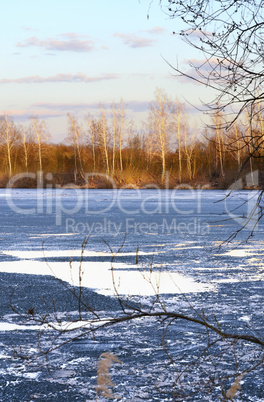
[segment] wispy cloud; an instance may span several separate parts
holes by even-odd
[[[82,102],[78,103],[36,103],[30,106],[33,110],[51,110],[64,111],[66,114],[68,111],[72,111],[76,113],[92,110],[99,110],[100,106],[99,103],[93,102]],[[149,107],[149,101],[143,101],[131,100],[124,103],[125,110],[126,109],[136,113],[139,112],[145,112]],[[113,103],[107,102],[102,105],[106,110],[112,110]],[[120,103],[116,102],[117,106]]]
[[[185,29],[187,30],[182,30],[182,33],[187,36],[188,36],[193,39],[198,39],[207,37],[211,37],[212,35],[212,31],[205,31],[198,29]]]
[[[21,29],[25,31],[29,31],[34,32],[39,31],[37,29],[26,26],[22,26]]]
[[[85,35],[79,35],[75,33],[69,32],[71,33],[65,33],[60,35],[56,38],[49,38],[42,40],[35,36],[28,38],[22,42],[17,42],[17,47],[23,48],[24,47],[36,47],[43,48],[49,51],[60,51],[83,52],[89,52],[95,49],[94,43],[89,36]]]
[[[142,31],[145,32],[152,35],[153,34],[163,34],[167,31],[163,28],[158,26],[151,29]]]
[[[93,109],[97,109],[100,105],[97,103],[89,103],[82,102],[78,103],[36,103],[32,105],[31,104],[31,108],[38,110],[44,109],[47,110],[59,110],[64,112],[64,113],[68,111],[73,111],[75,112],[89,108]]]
[[[46,82],[55,83],[61,83],[65,82],[72,83],[89,83],[98,82],[106,80],[111,80],[120,78],[120,75],[116,74],[105,74],[98,76],[88,76],[82,73],[72,74],[68,73],[68,74],[61,73],[56,75],[45,77],[37,76],[31,76],[12,79],[0,79],[0,84],[21,83],[21,84],[48,83]]]
[[[115,32],[114,37],[118,37],[122,39],[124,44],[132,48],[136,48],[149,47],[153,45],[156,41],[157,40],[147,38],[133,34],[128,34],[116,33]]]
[[[36,116],[42,119],[51,118],[57,118],[65,116],[65,112],[58,110],[55,109],[51,110],[36,110],[33,108],[27,108],[29,109],[16,110],[12,109],[4,110],[0,110],[0,115],[7,115],[15,121],[18,122],[25,122],[29,120],[32,116]]]
[[[136,113],[139,112],[144,112],[148,110],[149,108],[150,102],[146,101],[140,101],[132,100],[127,102],[127,108],[131,110]]]
[[[30,105],[24,109],[16,109],[0,110],[0,115],[6,114],[12,118],[17,122],[28,122],[31,117],[36,116],[42,119],[59,118],[66,117],[68,112],[74,113],[77,116],[81,118],[85,117],[89,112],[96,115],[99,114],[100,108],[100,104],[96,102],[60,103],[45,102],[41,103],[35,103]],[[146,112],[149,107],[149,101],[144,101],[130,100],[124,104],[125,109],[129,112],[136,113]],[[113,103],[107,102],[102,104],[104,108],[111,113],[112,109]],[[117,107],[119,104],[117,101]]]

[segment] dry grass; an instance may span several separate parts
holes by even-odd
[[[241,374],[241,375],[237,377],[233,385],[227,390],[226,395],[225,395],[227,399],[232,401],[235,397],[237,393],[241,388],[240,382],[244,375],[245,374]]]
[[[118,399],[122,398],[119,395],[113,394],[112,389],[110,389],[116,385],[112,382],[110,371],[113,362],[121,363],[121,362],[114,354],[109,352],[105,352],[100,355],[97,366],[97,376],[96,397],[96,401],[98,393],[101,393],[102,396],[109,399]]]

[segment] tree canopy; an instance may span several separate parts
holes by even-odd
[[[256,105],[263,101],[264,97],[263,85],[264,75],[264,55],[263,36],[264,20],[263,16],[264,2],[260,0],[190,0],[186,1],[178,0],[159,1],[161,5],[171,18],[180,19],[185,23],[186,29],[173,32],[182,36],[189,45],[203,52],[204,59],[195,63],[189,62],[193,72],[187,73],[174,66],[175,70],[179,73],[216,90],[216,96],[208,106],[210,110],[221,107],[221,108],[232,107],[229,124],[234,122],[246,108],[250,108],[253,116]]]

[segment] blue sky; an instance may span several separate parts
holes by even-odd
[[[194,104],[199,105],[200,86],[185,82],[183,79],[173,77],[173,72],[165,60],[172,64],[180,63],[186,66],[189,59],[201,59],[202,55],[197,54],[172,32],[180,28],[179,21],[172,20],[160,9],[158,0],[154,0],[149,10],[150,0],[102,0],[97,2],[90,0],[48,0],[44,1],[24,0],[11,0],[2,4],[0,33],[1,45],[0,88],[1,92],[0,105],[0,112],[9,114],[18,122],[24,122],[34,115],[46,121],[53,141],[63,141],[67,134],[67,111],[81,119],[89,112],[96,114],[100,102],[106,105],[124,100],[128,116],[134,119],[139,127],[147,115],[148,105],[152,101],[156,87],[164,89],[171,98],[177,97],[182,102],[185,98]]]

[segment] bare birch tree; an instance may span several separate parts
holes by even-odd
[[[216,110],[214,114],[212,116],[213,128],[215,132],[215,137],[214,141],[215,141],[218,159],[219,160],[220,170],[221,177],[225,177],[224,167],[225,149],[225,145],[226,139],[224,133],[224,123],[223,114],[220,110]]]
[[[39,121],[39,119],[35,117],[31,119],[31,129],[35,138],[37,145],[38,162],[39,166],[39,172],[43,172],[43,155],[45,147],[45,144],[49,137],[47,130],[45,121]]]
[[[109,156],[108,145],[109,140],[108,135],[108,130],[106,116],[106,112],[102,105],[100,107],[100,123],[99,140],[99,144],[102,155],[105,162],[105,165],[106,173],[109,177],[110,172],[109,161]]]
[[[83,166],[81,150],[83,135],[83,134],[79,125],[76,118],[75,118],[69,113],[68,112],[69,126],[69,140],[74,150],[74,162],[75,166],[74,171],[74,179],[76,184],[78,174],[80,175],[83,180],[85,177]]]
[[[91,115],[88,115],[85,119],[88,128],[87,141],[88,139],[88,144],[91,144],[92,149],[93,167],[93,172],[96,172],[96,148],[98,144],[97,125],[95,119],[93,119]]]
[[[24,167],[26,171],[27,172],[28,172],[29,168],[31,152],[33,147],[33,140],[32,135],[29,129],[21,125],[20,129],[21,135],[21,139],[23,150],[23,155]]]
[[[116,150],[117,132],[118,132],[117,121],[117,116],[116,107],[114,103],[112,106],[112,176],[114,176],[115,172],[115,166]]]
[[[24,127],[22,127],[22,141],[24,154],[24,158],[26,173],[28,170],[28,143],[27,138],[26,131]]]
[[[12,176],[13,172],[13,160],[12,155],[15,145],[17,145],[20,139],[20,135],[18,130],[13,122],[14,121],[11,121],[7,115],[0,117],[0,142],[1,144],[4,148],[5,158],[7,163],[9,179]]]
[[[164,91],[157,89],[155,95],[155,101],[151,104],[150,108],[149,117],[149,132],[151,137],[152,135],[158,153],[161,159],[162,163],[162,174],[161,178],[163,184],[165,180],[166,168],[166,156],[168,151],[170,147],[171,135],[172,124],[171,115],[171,103],[168,98]]]
[[[191,133],[188,130],[187,126],[185,126],[184,129],[184,152],[186,160],[188,176],[191,181],[194,178],[196,169],[195,147],[196,133],[195,129],[193,129]]]
[[[245,153],[245,144],[243,140],[242,127],[236,121],[231,128],[230,133],[228,136],[228,149],[237,164],[237,170],[238,174],[240,173],[242,165],[243,157]]]
[[[182,162],[183,157],[184,137],[184,133],[187,128],[186,127],[186,116],[184,108],[184,105],[177,100],[173,103],[173,123],[176,140],[177,144],[178,160],[178,174],[180,184],[182,181],[182,169],[183,171]]]
[[[125,115],[124,108],[124,104],[123,100],[121,100],[119,114],[119,153],[119,157],[120,171],[122,174],[123,168],[123,162],[122,153],[123,141],[124,129]]]

